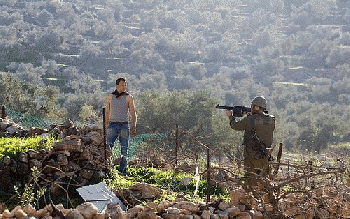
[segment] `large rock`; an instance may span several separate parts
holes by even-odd
[[[175,219],[180,218],[180,210],[178,208],[168,207],[170,208],[166,209],[166,213],[165,213],[162,215],[164,219]]]
[[[212,214],[209,210],[204,210],[201,215],[201,218],[206,219],[210,219]]]
[[[35,149],[28,149],[28,152],[27,152],[29,156],[30,159],[38,159],[43,158],[41,157],[39,152],[34,150]]]
[[[64,153],[59,153],[57,156],[57,163],[60,165],[64,165],[62,166],[68,165],[68,158],[66,154]]]
[[[171,206],[171,204],[168,200],[164,200],[158,205],[157,210],[157,211],[162,213],[163,212]]]
[[[16,217],[16,215],[18,211],[22,211],[23,213],[22,207],[20,206],[16,206],[16,207],[12,209],[10,213],[11,213],[10,217]]]
[[[133,218],[137,216],[139,212],[143,211],[144,210],[144,206],[140,205],[136,205],[136,206],[128,210],[128,212],[131,218]]]
[[[81,138],[85,144],[92,144],[98,146],[98,145],[102,145],[103,143],[103,137],[100,133],[96,131],[91,131],[93,132],[90,132],[83,136]]]
[[[11,216],[11,212],[7,209],[6,209],[2,212],[2,216],[5,218],[10,218]]]
[[[58,142],[53,146],[53,150],[56,151],[62,151],[77,152],[82,153],[83,151],[82,147],[83,145],[81,139],[71,139],[67,138],[67,139],[60,142]]]
[[[246,192],[243,188],[239,187],[235,189],[233,189],[230,193],[230,204],[233,206],[245,205],[246,209],[250,210],[258,207],[256,200]]]
[[[43,173],[46,174],[54,174],[56,172],[60,171],[60,168],[57,162],[53,159],[52,159],[48,161],[43,168]]]
[[[223,201],[221,203],[220,201],[218,208],[223,211],[224,211],[232,206],[231,205],[231,204],[227,202]]]
[[[98,212],[98,208],[96,206],[89,202],[86,202],[76,207],[76,211],[77,210],[79,211],[82,216],[83,214],[84,219],[93,219],[94,217]]]
[[[263,214],[261,212],[254,210],[250,210],[249,213],[253,219],[263,219]]]
[[[66,219],[84,219],[84,216],[79,212],[81,211],[75,210],[77,209],[73,209],[66,215]]]
[[[69,162],[68,165],[64,166],[62,166],[62,170],[65,172],[73,172],[80,171],[81,169],[81,167],[77,164],[74,162]]]
[[[81,172],[80,170],[79,175],[80,177],[88,180],[92,178],[94,174],[94,171],[92,170],[85,169],[81,169]]]
[[[191,202],[186,201],[182,201],[180,202],[175,204],[173,207],[181,209],[183,209],[187,210],[192,213],[196,213],[200,210],[199,209],[198,205],[195,204]]]
[[[155,212],[151,211],[146,211],[148,210],[144,211],[143,211],[139,213],[138,214],[137,218],[140,219],[159,219],[162,217],[157,216]]]
[[[10,185],[11,181],[11,172],[9,167],[5,165],[2,165],[0,162],[0,185],[4,187],[5,188]]]
[[[230,193],[230,203],[232,206],[236,206],[242,203],[243,200],[247,199],[247,194],[243,188],[237,188],[233,189]]]
[[[129,219],[130,217],[130,215],[126,212],[124,212],[119,204],[109,204],[108,203],[107,208],[105,211],[106,217],[110,219]]]
[[[158,188],[148,184],[144,183],[139,183],[130,187],[130,190],[137,191],[141,192],[142,198],[145,199],[149,199],[160,198],[162,194],[163,194],[161,189]]]
[[[228,214],[230,218],[234,218],[235,217],[241,213],[241,211],[238,207],[234,206],[233,207],[226,209],[226,211]]]
[[[28,163],[26,163],[18,162],[17,165],[16,173],[19,175],[29,175],[30,173],[30,168]]]
[[[12,136],[16,134],[17,133],[19,133],[22,129],[21,127],[16,125],[13,125],[8,127],[7,126],[6,130],[8,134]]]
[[[24,163],[28,163],[29,159],[29,155],[27,153],[23,152],[21,152],[20,154],[19,152],[18,159],[19,161]]]
[[[1,119],[0,126],[0,130],[6,130],[6,128],[13,125],[15,123],[10,122],[10,120],[6,119]]]
[[[39,209],[36,214],[35,216],[38,218],[44,218],[49,216],[50,214],[50,212],[46,209]]]
[[[250,214],[249,212],[243,212],[235,218],[240,219],[253,219],[253,218]]]

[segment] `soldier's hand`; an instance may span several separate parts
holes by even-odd
[[[130,131],[130,135],[132,136],[136,136],[137,132],[136,133],[136,128],[137,127],[133,126]]]
[[[232,110],[226,110],[226,115],[227,117],[231,117],[232,115]]]

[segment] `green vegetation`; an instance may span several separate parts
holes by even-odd
[[[17,185],[19,184],[13,186],[13,191],[14,191],[16,195],[14,199],[10,205],[17,205],[17,203],[22,206],[27,206],[25,205],[31,204],[32,206],[39,207],[39,200],[45,195],[46,189],[47,188],[39,188],[38,185],[38,177],[40,173],[37,169],[38,168],[32,168],[31,176],[30,177],[30,181],[25,184],[23,189],[19,188],[23,185]]]
[[[151,184],[163,190],[163,196],[158,200],[154,200],[158,203],[162,200],[174,200],[180,194],[190,201],[202,201],[206,198],[207,190],[207,184],[205,179],[198,179],[198,185],[196,188],[197,179],[195,175],[179,172],[172,170],[162,170],[150,167],[137,167],[129,166],[129,176],[125,177],[119,174],[118,166],[115,166],[109,179],[95,178],[89,183],[97,183],[105,179],[112,189],[126,189],[137,183],[146,183]],[[20,179],[11,178],[11,184],[9,188],[4,188],[0,189],[0,201],[10,207],[20,205],[32,204],[35,208],[40,208],[53,201],[54,205],[62,203],[65,207],[76,206],[84,202],[76,191],[78,182],[78,179],[66,178],[62,179],[59,186],[66,191],[60,196],[53,196],[50,192],[49,188],[38,184],[40,173],[36,168],[32,168],[31,175]],[[0,157],[7,155],[14,157],[20,152],[24,152],[30,149],[38,150],[41,148],[50,148],[56,140],[52,138],[48,138],[44,140],[39,137],[22,139],[20,138],[0,138]],[[216,185],[211,185],[210,189],[212,198],[229,199],[229,194],[227,190]],[[182,182],[186,178],[190,179],[189,183],[185,185]]]
[[[128,170],[128,177],[126,178],[120,175],[116,168],[112,173],[112,180],[109,184],[112,188],[119,189],[124,189],[128,188],[132,185],[138,183],[146,183],[151,184],[163,190],[164,192],[164,197],[161,198],[161,200],[165,199],[172,200],[177,197],[175,196],[180,193],[188,199],[193,200],[202,201],[206,198],[207,192],[207,184],[206,179],[199,179],[198,187],[196,191],[196,176],[186,173],[181,172],[177,172],[173,170],[163,170],[155,168],[149,167],[133,167],[131,166]],[[210,190],[211,197],[225,199],[229,199],[229,195],[228,191],[224,188],[215,185],[211,185]],[[190,180],[189,185],[184,185],[183,181],[186,178]]]
[[[50,137],[43,139],[41,137],[23,138],[6,138],[2,137],[1,139],[0,137],[0,159],[7,155],[13,158],[20,152],[27,152],[29,148],[30,149],[38,150],[44,148],[51,148],[52,145],[56,142],[57,142],[57,139]]]

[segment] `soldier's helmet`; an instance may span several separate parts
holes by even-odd
[[[255,105],[265,109],[267,108],[267,100],[262,96],[257,96],[252,100],[251,105]]]

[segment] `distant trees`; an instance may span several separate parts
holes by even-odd
[[[350,100],[348,85],[350,57],[350,38],[345,26],[339,27],[319,24],[332,24],[333,16],[338,7],[347,7],[343,1],[289,0],[251,0],[247,1],[181,0],[174,1],[150,0],[140,0],[54,1],[0,1],[2,9],[0,16],[0,70],[8,73],[2,73],[0,100],[7,105],[21,112],[32,113],[41,117],[70,118],[81,123],[99,122],[106,93],[114,88],[115,78],[122,75],[128,77],[130,92],[135,93],[140,109],[140,124],[148,124],[151,128],[141,127],[142,131],[157,129],[164,131],[176,122],[222,147],[231,144],[227,139],[239,140],[239,133],[226,134],[227,121],[223,114],[211,109],[218,102],[247,105],[256,94],[268,97],[269,111],[277,116],[278,126],[275,134],[277,141],[285,141],[290,149],[305,147],[310,150],[323,150],[332,139],[340,140],[350,132],[350,126],[342,124],[350,118],[346,113]],[[344,9],[344,15],[335,19],[345,25],[349,23],[349,12]],[[328,107],[339,113],[339,119],[332,117]],[[318,115],[336,120],[318,121]],[[206,91],[196,93],[197,89]]]
[[[22,80],[12,74],[8,73],[1,73],[0,82],[0,90],[1,94],[0,98],[0,102],[10,108],[16,111],[23,113],[27,115],[37,116],[41,118],[45,118],[58,119],[65,117],[65,110],[60,107],[57,101],[60,95],[59,89],[50,86],[46,87],[41,84],[35,84],[36,79],[31,79],[31,82],[27,82],[25,76],[24,78],[22,74]]]
[[[331,9],[335,9],[337,6],[335,1],[331,0],[325,0],[321,1],[315,0],[309,0],[307,4],[311,6],[311,8],[313,15],[319,18],[325,18],[325,17],[330,15],[330,13]]]
[[[218,145],[231,144],[235,141],[239,141],[240,139],[234,136],[228,125],[228,121],[223,112],[218,111],[214,107],[217,101],[210,97],[208,93],[204,91],[188,92],[183,92],[181,91],[160,93],[159,91],[151,90],[144,91],[136,96],[136,103],[139,115],[139,132],[170,132],[174,130],[176,125],[183,129],[188,130],[195,134],[199,138],[209,146],[213,148]],[[218,135],[222,137],[217,138]]]
[[[53,19],[53,15],[45,9],[43,10],[39,13],[39,14],[37,18],[38,23],[42,26],[47,26],[52,19]]]

